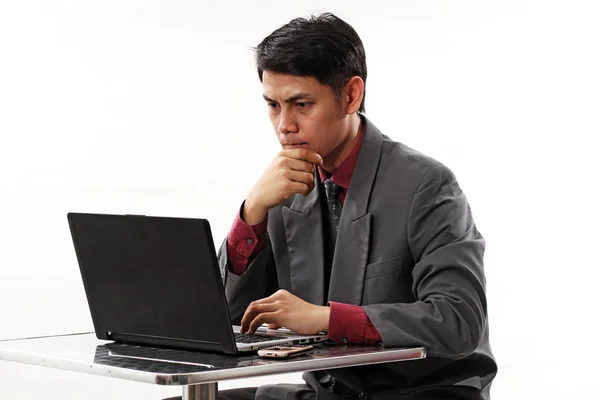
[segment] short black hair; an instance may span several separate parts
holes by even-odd
[[[359,76],[366,84],[367,72],[365,51],[361,40],[353,27],[338,17],[330,13],[324,13],[319,15],[314,15],[309,18],[296,18],[274,31],[268,36],[255,48],[255,52],[258,74],[261,81],[264,71],[302,76],[309,76],[314,77],[322,84],[330,86],[337,97],[341,99],[341,92],[343,88],[353,76]],[[365,107],[365,100],[364,95],[359,111],[364,113]]]

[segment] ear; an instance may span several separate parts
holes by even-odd
[[[359,76],[353,76],[348,82],[344,88],[343,93],[346,98],[347,102],[346,113],[350,115],[356,113],[359,109],[363,99],[365,87],[364,82]]]

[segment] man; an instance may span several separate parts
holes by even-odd
[[[242,324],[242,330],[251,333],[264,322],[272,328],[283,327],[308,335],[325,330],[336,343],[375,343],[385,346],[426,346],[428,356],[425,360],[304,373],[304,385],[272,385],[221,392],[220,399],[332,399],[345,398],[398,399],[489,399],[489,389],[497,368],[489,346],[483,259],[485,243],[474,223],[468,202],[451,171],[446,166],[382,134],[363,114],[367,71],[363,45],[354,28],[330,13],[306,19],[295,19],[267,36],[256,48],[257,68],[269,114],[282,149],[245,199],[219,256],[232,322]]]

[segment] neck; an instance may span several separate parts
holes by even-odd
[[[344,140],[325,157],[323,161],[323,169],[331,173],[332,173],[339,167],[352,151],[356,145],[360,137],[360,133],[362,128],[362,122],[360,116],[357,114],[353,114],[349,119],[347,130],[347,133]]]

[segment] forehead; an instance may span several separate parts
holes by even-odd
[[[322,84],[314,77],[308,77],[286,74],[275,73],[268,71],[264,71],[262,76],[263,90],[265,95],[271,98],[292,96],[298,93],[305,93],[317,97],[325,94],[330,91],[328,86]]]

